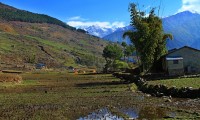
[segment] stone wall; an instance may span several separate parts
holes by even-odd
[[[139,90],[145,93],[152,94],[150,95],[160,97],[165,96],[169,96],[183,98],[200,98],[200,88],[198,89],[194,89],[189,87],[181,88],[172,87],[170,88],[164,85],[151,85],[147,84],[146,80],[143,79],[143,78],[136,76],[130,75],[132,74],[115,73],[112,75],[123,80],[126,82],[135,83],[137,85]]]

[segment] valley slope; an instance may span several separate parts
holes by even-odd
[[[0,13],[0,64],[0,68],[4,69],[10,65],[10,66],[14,67],[27,64],[33,65],[37,63],[45,63],[48,67],[52,67],[75,66],[81,65],[88,66],[97,66],[101,67],[104,61],[102,57],[102,53],[103,49],[107,43],[107,42],[99,38],[80,32],[76,31],[76,29],[67,25],[61,21],[46,15],[37,14],[26,11],[19,10],[15,8],[5,5],[1,3],[0,6],[0,11],[5,11]],[[30,16],[34,16],[34,18]],[[15,13],[15,15],[12,14]]]

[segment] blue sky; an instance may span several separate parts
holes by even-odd
[[[160,4],[161,6],[159,17],[164,17],[172,15],[185,10],[196,11],[200,13],[200,0],[0,0],[0,2],[13,6],[17,8],[30,11],[35,13],[39,13],[46,14],[53,17],[57,18],[75,27],[83,26],[98,25],[102,27],[111,27],[109,28],[118,27],[122,27],[129,24],[130,23],[130,19],[129,15],[128,8],[129,3],[134,2],[136,2],[140,5],[140,9],[143,10],[147,11],[152,7],[158,7]]]

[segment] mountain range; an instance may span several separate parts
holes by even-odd
[[[87,27],[89,26],[80,27],[80,29],[82,29],[86,31],[91,35],[96,36],[102,38],[105,36],[110,34],[116,31],[117,28],[109,28],[101,27],[97,25],[93,25],[91,26]]]
[[[185,46],[189,46],[198,49],[200,49],[200,14],[196,13],[193,13],[189,11],[183,11],[185,12],[178,13],[176,14],[162,19],[163,23],[163,25],[164,33],[168,33],[172,34],[174,39],[172,40],[167,40],[167,47],[169,50],[175,48],[179,48]],[[120,42],[125,41],[129,44],[131,43],[129,38],[123,39],[122,36],[124,32],[130,30],[134,30],[134,28],[130,26],[126,26],[126,27],[117,29],[113,32],[109,34],[104,36],[103,39],[114,42]],[[99,33],[97,34],[101,34],[103,33]],[[98,28],[100,29],[102,28]],[[100,31],[102,30],[98,30]]]
[[[134,28],[131,26],[125,26],[127,27],[119,28],[114,32],[110,34],[103,37],[103,39],[113,42],[117,42],[122,43],[120,42],[124,41],[128,44],[132,43],[131,42],[129,38],[127,36],[124,40],[123,38],[124,37],[122,37],[125,31],[130,31],[128,30],[134,31]]]
[[[163,19],[163,24],[164,32],[166,33],[170,33],[173,35],[174,39],[175,40],[168,40],[167,43],[167,47],[168,49],[179,48],[185,46],[189,46],[198,49],[200,49],[200,14],[196,13],[188,12],[190,11],[185,11],[169,17]]]

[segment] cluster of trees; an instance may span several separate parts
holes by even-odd
[[[116,44],[110,44],[105,47],[103,51],[103,57],[105,58],[106,62],[104,69],[104,72],[115,71],[119,69],[129,68],[128,67],[127,61],[126,63],[125,61],[125,57],[127,57],[131,56],[134,50],[134,47],[133,46],[129,46],[124,42],[122,42],[123,50],[122,47],[120,45]],[[121,59],[124,55],[124,61],[121,60]]]
[[[162,21],[155,13],[155,8],[152,8],[148,14],[145,14],[145,12],[141,12],[141,11],[137,9],[137,5],[135,3],[131,3],[129,7],[130,14],[131,20],[131,25],[135,27],[136,29],[136,31],[129,31],[125,32],[123,36],[124,38],[127,36],[132,40],[130,41],[134,44],[136,51],[136,53],[140,60],[139,65],[140,63],[141,69],[145,73],[149,71],[152,67],[160,58],[162,56],[167,53],[166,44],[166,39],[172,39],[172,35],[168,34],[164,34],[162,25]]]
[[[51,17],[47,15],[37,14],[26,11],[14,9],[10,9],[2,8],[0,10],[0,18],[8,21],[19,21],[23,22],[38,23],[44,23],[55,24],[63,27],[66,28],[73,30],[77,30],[75,28],[70,26],[63,22],[55,18]]]

